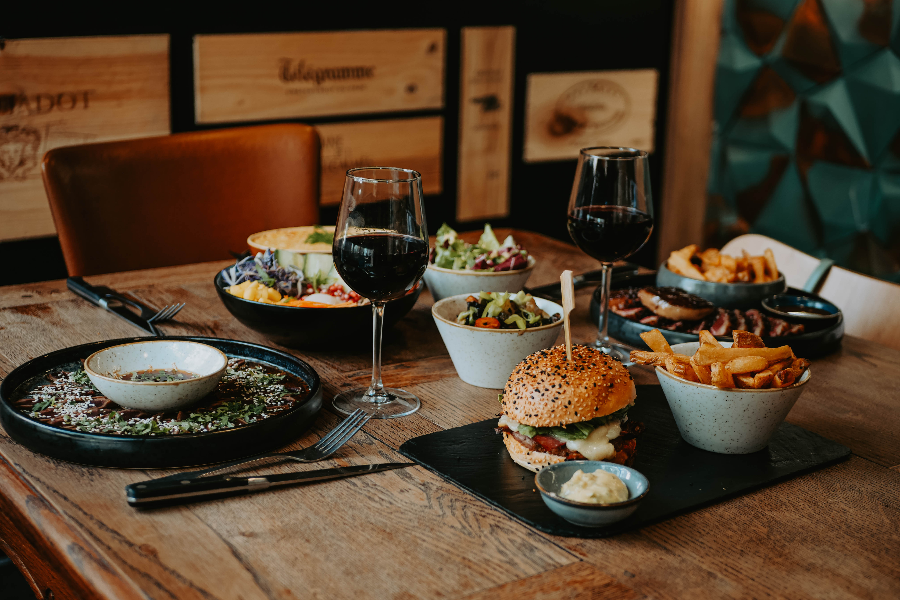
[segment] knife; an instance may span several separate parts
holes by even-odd
[[[85,282],[81,276],[76,277],[68,277],[66,281],[67,288],[78,295],[154,335],[159,336],[158,332],[151,322],[127,308],[125,304],[131,305],[141,309],[139,304],[104,287],[94,287]]]
[[[524,288],[525,292],[534,296],[551,296],[555,298],[561,297],[560,286],[559,282],[544,285],[531,288]],[[594,270],[573,277],[574,288],[579,289],[591,283],[598,282],[602,279],[602,270]],[[639,272],[640,267],[632,263],[625,263],[627,264],[614,266],[611,271],[611,275],[614,280],[619,278],[631,276]]]
[[[279,486],[293,485],[349,477],[413,466],[417,463],[382,463],[375,464],[308,471],[304,472],[250,477],[222,476],[175,480],[150,480],[126,486],[127,502],[134,507],[170,505],[240,493],[249,493]]]

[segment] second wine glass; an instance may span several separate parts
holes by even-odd
[[[624,362],[628,362],[629,352],[627,348],[611,343],[608,336],[608,309],[611,279],[611,267],[615,261],[624,259],[637,252],[648,240],[653,230],[653,206],[651,194],[648,153],[638,149],[611,147],[594,147],[581,149],[568,209],[568,231],[577,247],[602,263],[599,335],[594,345],[602,351]]]
[[[426,270],[429,246],[424,210],[421,175],[413,170],[388,167],[363,167],[349,170],[346,175],[343,196],[335,231],[333,257],[336,269],[347,285],[361,296],[370,300],[373,307],[373,375],[370,387],[345,391],[334,398],[333,405],[337,411],[348,414],[360,407],[375,418],[393,418],[410,414],[418,410],[421,401],[413,394],[401,389],[383,387],[381,376],[381,339],[385,303],[409,293],[418,283]]]

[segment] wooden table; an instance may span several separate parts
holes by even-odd
[[[40,597],[127,599],[456,598],[678,598],[685,597],[900,598],[900,352],[848,337],[839,353],[813,362],[813,379],[787,420],[851,447],[854,455],[845,462],[630,533],[597,540],[550,537],[527,527],[420,467],[309,486],[141,513],[126,506],[124,485],[168,472],[88,468],[36,455],[0,433],[0,534],[3,548],[28,575]],[[467,386],[456,375],[430,315],[431,298],[425,292],[414,309],[384,341],[384,380],[419,394],[423,407],[413,417],[369,423],[335,458],[313,468],[403,459],[394,451],[406,439],[496,416],[496,391]],[[68,293],[62,281],[0,288],[0,375],[39,354],[82,343],[139,334],[138,329]],[[153,305],[186,302],[178,323],[162,326],[167,334],[213,336],[267,343],[228,315],[213,291],[212,278],[224,262],[93,277],[89,281],[131,291]],[[361,330],[346,352],[293,352],[316,367],[326,385],[326,399],[342,389],[369,383],[371,332]],[[555,282],[564,267],[580,273],[598,266],[569,245],[519,231],[515,235],[539,257],[530,285]],[[587,319],[590,289],[577,294],[575,341],[593,341],[597,328]],[[313,429],[290,447],[307,446],[339,420],[325,409]],[[651,371],[636,366],[637,383],[657,383]]]

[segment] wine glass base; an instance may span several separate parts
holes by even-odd
[[[332,405],[338,411],[347,415],[360,408],[374,418],[387,419],[401,417],[415,413],[421,406],[420,400],[414,394],[398,388],[383,388],[381,396],[368,396],[368,388],[360,388],[341,393],[334,398]]]
[[[589,345],[592,347],[598,349],[616,359],[620,361],[625,366],[629,366],[633,364],[630,358],[630,349],[624,346],[617,344],[603,344],[598,340]]]

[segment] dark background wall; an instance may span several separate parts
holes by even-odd
[[[447,29],[445,106],[442,110],[288,120],[313,124],[435,115],[444,117],[443,162],[443,193],[427,198],[427,218],[432,232],[444,221],[461,230],[481,228],[482,222],[456,223],[455,216],[459,102],[460,31],[463,26],[515,25],[516,29],[515,77],[511,167],[511,213],[508,218],[491,220],[492,226],[509,226],[537,231],[568,242],[565,213],[575,169],[575,159],[541,163],[523,163],[526,80],[529,73],[655,68],[659,73],[655,142],[656,151],[650,159],[657,220],[663,217],[658,208],[669,67],[673,3],[663,0],[525,0],[517,2],[481,2],[467,0],[437,5],[419,2],[303,2],[287,4],[243,3],[234,8],[225,5],[165,2],[124,10],[123,5],[49,6],[36,3],[14,7],[9,18],[0,23],[0,36],[10,39],[91,35],[170,34],[171,124],[173,133],[220,127],[199,126],[194,120],[192,36],[198,34],[439,27]],[[0,285],[61,278],[66,274],[59,245],[55,237],[0,243],[4,266],[0,271]],[[654,267],[656,236],[631,260]],[[325,225],[336,220],[337,207],[324,207],[319,220]],[[246,122],[224,126],[261,124]]]

